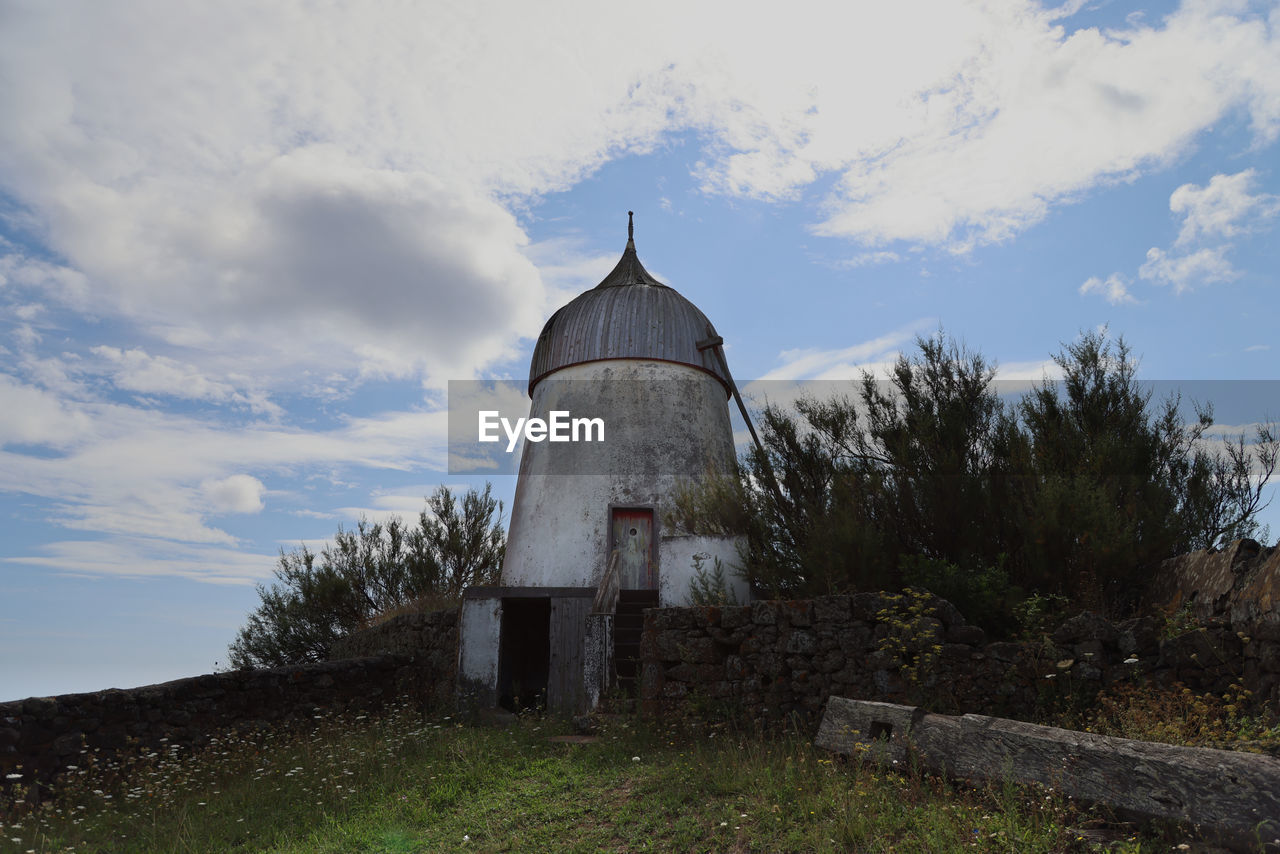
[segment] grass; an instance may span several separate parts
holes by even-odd
[[[1053,792],[1012,786],[972,790],[913,773],[834,759],[798,737],[752,738],[721,725],[694,731],[619,717],[603,723],[593,744],[556,743],[547,738],[566,733],[565,723],[526,717],[507,728],[466,726],[401,708],[375,718],[318,718],[306,731],[227,737],[192,755],[177,749],[140,754],[127,764],[94,763],[90,754],[62,785],[57,800],[26,815],[0,804],[0,851],[226,852],[651,851],[779,852],[784,851],[968,851],[1051,852],[1096,850],[1072,829],[1096,817]],[[1137,838],[1120,843],[1125,852],[1168,850],[1165,844]]]

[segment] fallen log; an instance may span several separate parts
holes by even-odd
[[[815,742],[816,746],[845,755],[868,754],[887,763],[915,764],[925,770],[978,782],[1032,782],[1051,787],[1079,801],[1106,805],[1132,816],[1173,820],[1190,824],[1204,837],[1239,850],[1280,851],[1280,758],[1242,752],[1171,745],[1080,732],[979,715],[948,716],[928,713],[912,706],[830,697]]]

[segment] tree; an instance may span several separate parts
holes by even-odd
[[[501,502],[492,497],[489,483],[481,493],[471,488],[459,502],[448,488],[441,485],[428,499],[413,528],[396,516],[381,524],[358,520],[355,530],[340,529],[318,556],[304,545],[294,551],[281,551],[272,587],[257,586],[261,602],[229,648],[229,661],[236,668],[264,667],[325,660],[333,641],[366,625],[373,616],[425,599],[441,604],[459,601],[464,587],[496,581],[505,550]]]
[[[742,569],[756,591],[768,596],[801,596],[843,591],[923,586],[953,601],[970,618],[997,632],[1012,629],[1017,603],[1031,593],[1066,596],[1075,606],[1125,612],[1164,558],[1253,532],[1264,486],[1276,467],[1278,445],[1272,428],[1260,428],[1251,448],[1242,436],[1215,452],[1204,441],[1213,419],[1210,407],[1197,408],[1195,421],[1185,425],[1176,396],[1156,407],[1136,379],[1136,363],[1123,339],[1111,343],[1102,333],[1089,333],[1054,357],[1064,376],[1062,383],[1043,382],[1013,405],[1003,402],[993,387],[994,367],[941,332],[917,341],[918,353],[900,356],[885,382],[864,374],[855,397],[801,398],[792,412],[768,405],[760,415],[761,448],[750,448],[733,476],[716,478],[679,496],[671,522],[694,533],[745,533]]]
[[[919,356],[899,358],[885,383],[865,374],[856,399],[845,395],[823,401],[809,396],[797,401],[795,414],[770,405],[760,414],[762,449],[750,448],[733,483],[722,479],[679,496],[673,522],[696,533],[740,532],[747,536],[742,565],[753,588],[767,596],[809,595],[855,589],[886,589],[902,586],[908,556],[978,567],[995,565],[1007,537],[992,533],[1004,526],[1004,475],[1019,439],[1016,424],[990,387],[994,371],[983,358],[939,334],[918,341]]]
[[[1068,594],[1084,606],[1115,611],[1127,610],[1164,559],[1184,552],[1219,545],[1254,532],[1263,488],[1276,467],[1277,441],[1269,425],[1257,428],[1256,456],[1246,447],[1244,435],[1217,452],[1206,446],[1205,433],[1213,424],[1212,405],[1195,406],[1196,421],[1185,425],[1177,394],[1155,405],[1136,378],[1137,363],[1123,338],[1111,342],[1102,332],[1089,332],[1053,358],[1063,372],[1062,382],[1040,384],[1022,400],[1019,408],[1030,438],[1035,489],[1025,516],[1027,563],[1037,588]]]

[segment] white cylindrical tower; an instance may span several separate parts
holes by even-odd
[[[574,442],[525,442],[511,517],[501,583],[509,587],[583,588],[598,585],[612,559],[618,562],[622,590],[651,590],[663,606],[687,603],[697,555],[709,571],[719,557],[730,589],[740,603],[748,601],[747,583],[735,573],[737,538],[690,536],[671,529],[664,520],[681,485],[700,480],[711,471],[728,472],[736,456],[728,406],[732,386],[713,325],[695,305],[648,273],[638,260],[630,223],[627,246],[616,268],[596,287],[583,293],[552,315],[537,340],[529,374],[530,418],[599,419],[603,426],[603,442],[584,428]]]

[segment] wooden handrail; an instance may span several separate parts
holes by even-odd
[[[615,613],[620,590],[620,579],[618,566],[620,551],[614,550],[610,557],[606,571],[602,577],[592,607],[592,613],[599,614],[611,614]]]

